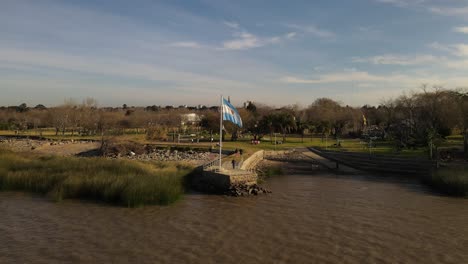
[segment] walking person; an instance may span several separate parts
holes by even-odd
[[[236,163],[235,159],[232,159],[232,168],[235,169]]]

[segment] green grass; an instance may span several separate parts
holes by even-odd
[[[44,157],[24,154],[20,154],[2,150],[0,154],[0,190],[21,191],[28,191],[46,195],[57,201],[70,198],[79,199],[88,199],[131,207],[136,207],[149,204],[156,204],[167,205],[179,199],[184,191],[184,178],[194,169],[187,165],[172,163],[146,163],[134,161],[116,160],[109,160],[102,158],[70,158],[48,156]]]
[[[362,152],[371,152],[375,154],[394,154],[404,156],[428,156],[428,151],[426,147],[422,147],[415,149],[406,149],[396,152],[393,141],[375,141],[374,146],[370,149],[367,143],[359,139],[349,139],[345,138],[340,140],[342,147],[335,147],[336,141],[331,137],[324,141],[319,137],[312,137],[308,136],[303,139],[297,135],[288,135],[285,143],[276,145],[271,143],[269,135],[265,136],[260,145],[251,145],[250,138],[240,139],[234,142],[230,141],[230,136],[228,135],[223,143],[224,148],[233,150],[239,148],[244,150],[244,159],[259,150],[281,150],[305,147],[319,147],[325,149],[339,151]],[[162,142],[147,140],[145,134],[129,133],[134,131],[129,130],[127,134],[115,136],[108,136],[105,138],[111,138],[117,142],[131,141],[140,144],[153,144],[163,146],[196,147],[203,147],[208,148],[215,145],[219,140],[215,137],[214,143],[203,141],[196,143],[192,143],[184,142],[179,144],[171,142]],[[55,130],[51,129],[43,129],[43,137],[56,140],[65,139],[87,139],[100,140],[101,136],[88,136],[82,137],[77,135],[73,136],[68,132],[63,136],[60,134],[55,137]],[[455,135],[447,137],[440,147],[461,147],[463,143],[463,137],[459,135]],[[37,135],[37,130],[25,131],[23,135]],[[13,131],[0,131],[0,135],[9,135],[14,134]],[[276,140],[282,140],[282,136],[277,135]]]
[[[423,179],[424,182],[434,189],[445,194],[453,196],[468,197],[468,167],[461,167],[448,168],[440,169],[435,172],[431,175]]]
[[[244,149],[246,154],[250,155],[256,151],[261,150],[282,150],[307,147],[317,147],[330,150],[337,151],[362,152],[370,152],[369,148],[367,143],[359,139],[340,139],[341,147],[334,146],[337,142],[331,138],[322,141],[322,139],[317,137],[311,138],[304,138],[304,142],[300,137],[287,137],[286,143],[274,145],[266,137],[266,140],[261,142],[261,144],[255,145],[250,144],[250,140],[242,140],[235,142],[223,142],[224,147],[231,149],[240,148]],[[397,153],[396,153],[391,141],[375,141],[371,151],[375,154],[397,154],[403,156],[422,156],[427,155],[425,148],[414,149],[405,149]]]

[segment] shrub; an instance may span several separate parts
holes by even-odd
[[[159,126],[155,126],[147,129],[146,137],[148,140],[152,140],[167,141],[168,139],[168,132],[167,128]]]

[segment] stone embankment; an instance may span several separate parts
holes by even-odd
[[[191,150],[183,151],[153,148],[153,146],[133,143],[131,144],[127,143],[117,144],[107,148],[103,154],[100,150],[101,142],[86,140],[58,140],[0,137],[0,147],[4,147],[19,152],[31,152],[49,155],[70,156],[74,155],[87,157],[94,156],[103,156],[112,159],[122,158],[135,160],[148,161],[152,160],[159,161],[180,161],[192,163],[196,165],[202,164],[215,158],[217,154],[206,151],[199,151]]]
[[[114,159],[121,158],[125,158],[135,160],[148,161],[152,160],[159,161],[181,161],[198,163],[202,163],[212,160],[214,154],[210,152],[203,152],[190,150],[186,151],[171,150],[161,149],[150,149],[145,153],[137,154],[132,151],[125,153],[113,153],[105,156]]]
[[[5,146],[14,150],[23,151],[36,149],[37,148],[46,145],[55,145],[78,144],[84,144],[89,143],[91,142],[85,141],[72,141],[74,140],[65,141],[41,140],[37,140],[21,138],[4,138],[0,137],[0,145]]]
[[[355,171],[366,171],[402,175],[430,175],[437,167],[437,162],[421,157],[403,157],[396,155],[388,155],[376,154],[370,155],[366,153],[343,152],[337,151],[322,150],[310,148],[311,154],[320,155],[323,159],[327,159],[329,164],[330,160],[335,163],[337,168],[346,167]]]
[[[264,155],[264,159],[272,160],[273,161],[294,162],[310,162],[311,160],[310,158],[303,154],[303,152],[292,150],[294,151],[265,151]]]

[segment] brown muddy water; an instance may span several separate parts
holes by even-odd
[[[151,206],[135,209],[130,209],[77,201],[52,202],[42,197],[20,193],[0,193],[0,263],[468,263],[468,200],[440,196],[430,192],[416,182],[387,177],[357,176],[319,175],[284,176],[272,178],[265,184],[274,194],[256,197],[241,198],[196,194],[189,194],[175,204],[167,207]]]

